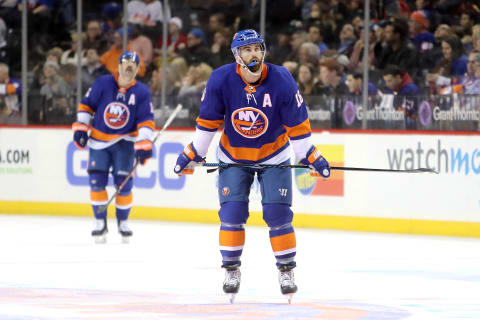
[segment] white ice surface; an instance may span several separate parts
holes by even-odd
[[[181,224],[152,221],[131,220],[130,226],[134,233],[130,244],[122,244],[114,219],[109,220],[108,244],[95,245],[89,234],[94,225],[93,218],[78,218],[0,215],[0,320],[29,320],[86,319],[90,320],[121,319],[147,320],[154,319],[417,319],[480,319],[480,239],[343,232],[297,228],[297,266],[295,273],[299,290],[290,306],[280,293],[274,260],[269,241],[267,228],[247,226],[245,247],[242,262],[242,284],[234,305],[230,305],[221,288],[224,274],[218,249],[218,225]]]

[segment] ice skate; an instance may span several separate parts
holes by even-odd
[[[96,219],[96,225],[94,229],[91,234],[94,238],[96,244],[101,244],[106,242],[106,235],[108,232],[107,224],[106,219]]]
[[[296,293],[298,288],[297,287],[295,283],[295,281],[293,269],[294,267],[286,265],[284,266],[280,266],[279,269],[279,280],[281,291],[281,293],[287,297],[288,299],[288,303],[291,304],[291,301],[294,293]]]
[[[129,243],[130,237],[134,234],[128,226],[128,224],[127,220],[119,220],[118,223],[118,230],[122,237],[122,242],[125,243]]]
[[[231,266],[224,266],[225,270],[225,279],[223,285],[223,290],[229,297],[230,303],[234,304],[234,301],[235,297],[239,290],[241,278],[241,273],[238,265],[233,265]]]

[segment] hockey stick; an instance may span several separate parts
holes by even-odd
[[[99,207],[98,213],[103,213],[108,207],[118,194],[123,188],[128,181],[133,175],[136,169],[140,162],[136,161],[132,169],[121,184],[119,186],[115,192],[105,205]],[[160,130],[152,141],[152,145],[154,145],[157,139],[158,139],[162,132],[166,130],[166,129],[171,123],[182,108],[182,104],[178,104],[177,106],[166,121],[161,130]]]
[[[216,168],[207,169],[207,172],[210,173],[215,171],[220,168],[237,167],[251,168],[255,169],[274,168],[285,168],[294,169],[296,168],[311,169],[309,166],[300,164],[252,164],[230,163],[204,163],[199,166],[208,167],[214,167]],[[330,170],[353,171],[385,172],[408,173],[434,173],[439,174],[436,170],[429,168],[407,169],[390,169],[372,168],[352,167],[348,167],[330,166]]]

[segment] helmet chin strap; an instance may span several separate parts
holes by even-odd
[[[236,62],[249,73],[253,76],[257,77],[257,76],[261,75],[262,71],[262,67],[264,59],[265,54],[263,54],[260,62],[259,62],[255,60],[251,63],[247,65],[245,63],[242,58],[238,55],[236,58]],[[260,67],[258,71],[257,72],[253,72],[250,68],[255,66],[260,63]]]

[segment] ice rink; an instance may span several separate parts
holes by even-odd
[[[247,226],[242,269],[242,284],[235,304],[231,305],[221,289],[224,273],[218,248],[218,225],[178,224],[155,221],[132,220],[130,226],[134,233],[130,244],[122,244],[114,219],[110,219],[107,244],[95,245],[89,234],[94,225],[93,218],[0,215],[0,320],[26,320],[87,319],[91,320],[120,319],[148,320],[153,319],[340,319],[480,319],[480,239],[341,232],[297,228],[297,266],[295,273],[299,290],[290,306],[280,292],[274,260],[269,241],[267,228]]]

